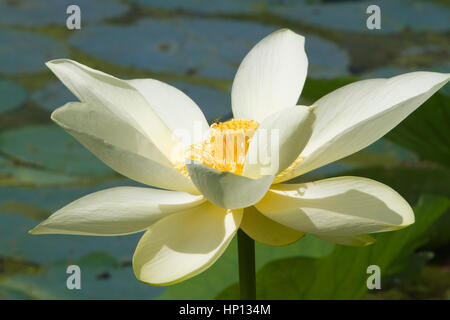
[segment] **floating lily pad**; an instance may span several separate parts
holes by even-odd
[[[0,158],[0,186],[25,186],[29,187],[46,186],[50,186],[70,184],[77,182],[81,182],[79,178],[72,176],[51,172],[45,170],[25,167],[18,165],[18,166],[11,162]]]
[[[2,187],[0,194],[0,242],[9,244],[0,248],[0,256],[12,256],[40,263],[46,264],[61,260],[76,260],[93,251],[99,251],[104,252],[121,261],[130,261],[140,234],[115,237],[76,236],[66,235],[32,235],[27,233],[52,213],[73,201],[93,192],[117,186],[140,186],[138,184],[126,179],[100,184],[91,187],[42,187],[38,188]]]
[[[368,1],[341,1],[321,3],[319,1],[297,0],[280,1],[276,0],[223,1],[219,0],[177,0],[173,1],[155,0],[133,0],[133,2],[155,9],[174,10],[181,10],[191,13],[214,14],[248,14],[269,13],[303,23],[336,30],[359,32],[368,32],[391,33],[400,32],[406,29],[417,31],[436,31],[440,32],[448,30],[448,13],[442,4],[415,0],[400,0],[394,1],[382,0],[375,3]],[[369,15],[365,11],[370,4],[378,4],[381,9],[381,30],[369,30],[366,26],[366,21]]]
[[[112,187],[129,185],[130,186],[145,186],[129,179],[118,179],[110,181],[96,184],[90,187],[85,185],[61,187],[42,187],[38,188],[16,187],[1,187],[0,200],[0,208],[6,203],[12,201],[19,203],[27,203],[40,208],[49,212],[52,212],[77,199],[90,193]],[[3,208],[2,210],[6,213],[14,213],[7,211]],[[26,214],[21,214],[26,216]]]
[[[100,251],[105,252],[121,261],[131,261],[135,248],[140,237],[140,234],[131,235],[116,237],[107,237],[60,235],[32,235],[27,232],[43,220],[39,220],[28,218],[18,214],[14,214],[0,213],[1,229],[0,239],[2,243],[7,244],[0,249],[0,255],[5,256],[12,256],[32,261],[38,263],[42,263],[46,264],[61,260],[75,260],[93,251]]]
[[[444,50],[446,50],[435,44],[432,45],[420,46],[414,46],[410,47],[403,51],[403,55],[406,56],[412,56],[420,54],[424,54],[435,53]]]
[[[197,103],[200,107],[208,120],[211,121],[217,118],[229,115],[231,114],[231,98],[230,91],[226,92],[209,87],[193,84],[187,82],[173,81],[167,81],[172,85],[181,90]],[[32,99],[41,107],[51,112],[70,101],[79,101],[61,82],[52,82],[42,89],[35,91],[32,95]]]
[[[67,0],[48,0],[44,1],[26,0],[11,1],[5,0],[0,0],[0,12],[2,12],[2,24],[28,26],[40,26],[53,24],[62,25],[66,25],[66,20],[69,16],[66,12],[68,6],[75,4],[79,6],[81,11],[81,17],[82,29],[84,23],[89,23],[109,18],[123,14],[128,10],[127,6],[116,0],[79,0],[75,1]]]
[[[0,150],[8,154],[24,165],[49,171],[71,175],[99,176],[106,175],[113,175],[113,171],[99,160],[72,137],[62,129],[55,125],[43,125],[41,126],[32,126],[9,130],[0,133]]]
[[[353,1],[334,3],[310,4],[296,3],[289,5],[281,4],[270,8],[271,12],[277,15],[307,24],[314,25],[335,30],[349,31],[361,33],[388,34],[400,32],[407,30],[444,32],[449,30],[449,17],[448,10],[441,5],[430,1],[410,0],[388,1],[390,0],[380,0],[375,3],[379,6],[381,10],[381,30],[369,30],[366,25],[366,21],[369,16],[366,12],[367,7],[374,3],[370,1]]]
[[[146,70],[161,71],[177,73],[184,73],[193,67],[192,60],[197,59],[194,57],[183,57],[181,47],[185,41],[183,33],[175,27],[172,23],[153,20],[145,20],[135,25],[125,26],[111,26],[105,25],[88,27],[84,29],[82,33],[74,33],[69,40],[70,44],[82,50],[88,54],[109,62],[121,65],[135,67]]]
[[[270,10],[273,6],[286,5],[291,5],[297,3],[306,3],[310,0],[244,0],[246,1],[238,0],[229,0],[225,1],[221,0],[173,0],[169,1],[163,0],[129,0],[133,3],[148,7],[152,9],[157,9],[183,11],[191,13],[224,14],[222,13],[233,14],[247,14],[264,12]]]
[[[67,103],[71,101],[79,101],[61,82],[51,82],[42,89],[36,91],[32,94],[31,98],[42,108],[51,112]]]
[[[230,91],[226,92],[211,88],[199,85],[196,85],[184,82],[172,82],[171,84],[179,89],[188,95],[192,100],[196,102],[201,109],[205,116],[208,121],[212,121],[219,118],[226,119],[231,116],[231,96]]]
[[[332,42],[313,35],[306,35],[305,42],[305,48],[308,58],[309,67],[308,68],[308,77],[317,78],[332,78],[345,76],[349,74],[348,69],[350,64],[350,60],[347,53]]]
[[[16,83],[6,79],[0,77],[0,114],[21,106],[25,101],[27,96],[27,92],[23,87]]]
[[[19,74],[40,72],[45,70],[45,62],[52,59],[64,57],[69,57],[69,53],[66,47],[61,43],[49,37],[28,32],[2,28],[0,31],[0,61],[3,61],[0,65],[0,72],[8,74]],[[1,9],[2,15],[2,22],[4,16],[3,12]]]
[[[172,19],[165,21],[149,20],[147,19],[129,27],[105,26],[86,28],[83,33],[74,34],[70,39],[71,44],[89,54],[113,63],[140,68],[147,70],[179,74],[183,73],[196,74],[219,78],[231,78],[234,74],[239,63],[245,54],[255,42],[275,29],[256,24],[220,20]],[[237,33],[241,37],[236,37]],[[226,47],[226,51],[221,49]]]
[[[418,71],[430,71],[437,72],[446,73],[450,72],[450,64],[441,63],[443,64],[438,63],[426,68],[401,67],[397,66],[386,66],[374,69],[369,72],[363,74],[360,76],[364,79],[381,78],[386,78],[395,76],[406,73]],[[446,91],[445,89],[449,86],[444,86],[441,91]]]
[[[131,0],[131,2],[154,9],[175,10],[182,10],[187,12],[210,13],[248,13],[252,11],[252,3],[258,1],[248,1],[230,0],[226,1],[220,0],[173,0],[169,1],[163,0]]]
[[[143,20],[135,25],[127,26],[95,26],[86,28],[82,33],[74,33],[68,42],[86,53],[106,61],[117,64],[152,71],[179,74],[195,74],[207,77],[216,78],[232,79],[235,74],[240,63],[247,53],[258,41],[279,28],[255,23],[217,19],[175,18],[164,20]],[[314,36],[306,38],[306,50],[310,60],[310,71],[309,76],[318,77],[329,77],[347,74],[348,60],[347,54],[333,43]]]
[[[120,300],[131,299],[150,299],[160,294],[165,289],[158,287],[152,287],[144,284],[136,280],[131,266],[122,267],[112,266],[107,264],[101,265],[91,265],[82,261],[75,261],[62,264],[52,265],[39,274],[29,274],[25,275],[19,274],[0,280],[0,290],[3,288],[7,299],[16,299],[22,297],[29,299],[110,299]],[[66,285],[67,280],[70,275],[66,273],[67,267],[73,264],[80,266],[81,275],[80,282],[81,286],[80,290],[75,289],[69,290]]]

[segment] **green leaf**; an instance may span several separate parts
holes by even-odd
[[[409,227],[395,232],[382,233],[375,236],[377,240],[373,245],[366,247],[353,247],[337,246],[333,253],[323,258],[316,259],[296,257],[278,260],[267,264],[257,273],[257,299],[357,299],[363,297],[367,290],[366,281],[369,276],[366,271],[368,266],[373,265],[379,266],[381,270],[381,276],[389,274],[389,268],[393,265],[398,265],[399,260],[410,256],[416,248],[427,241],[427,230],[450,206],[450,199],[436,196],[422,196],[415,209],[416,223]],[[237,283],[218,295],[218,299],[238,298]]]
[[[354,77],[342,77],[344,78],[328,79],[319,79],[307,78],[304,87],[302,91],[301,96],[299,103],[302,104],[311,104],[313,103],[325,95],[343,86],[356,81],[360,79]]]
[[[370,168],[361,168],[342,173],[342,175],[353,176],[361,176],[376,180],[389,186],[399,193],[411,204],[417,203],[420,194],[430,194],[450,197],[450,170],[442,167],[431,168],[423,167],[399,167],[389,168],[374,167]],[[450,227],[450,210],[448,210],[429,228],[428,233],[430,240],[426,246],[426,250],[433,250],[450,242],[450,234],[448,231]]]
[[[378,181],[387,185],[395,190],[409,202],[413,204],[417,202],[421,194],[426,194],[441,195],[446,197],[450,197],[450,171],[445,168],[435,167],[402,167],[398,166],[389,168],[381,167],[376,167],[358,168],[346,171],[339,172],[339,176],[353,176],[364,177]],[[289,181],[289,183],[296,183],[307,182],[336,176],[336,174],[314,174],[310,173],[296,178]]]
[[[386,135],[386,138],[417,153],[421,157],[425,160],[433,161],[450,168],[450,97],[437,93],[428,100],[416,111],[409,116],[400,124],[396,128]]]
[[[418,156],[413,152],[388,140],[382,138],[360,151],[341,159],[340,162],[345,164],[350,165],[354,168],[369,167],[374,166],[387,167],[389,168],[405,164],[416,165],[420,162]]]
[[[421,270],[421,274],[412,281],[406,282],[387,290],[375,291],[370,292],[365,295],[364,299],[377,300],[426,300],[432,299],[447,300],[450,298],[448,288],[450,288],[450,270],[445,266],[427,265]]]
[[[388,270],[389,274],[383,277],[383,288],[395,286],[397,284],[408,282],[413,280],[419,276],[424,266],[435,256],[433,252],[425,251],[414,253],[407,257],[391,264]]]
[[[237,244],[234,238],[228,248],[220,258],[209,269],[197,276],[181,283],[168,287],[159,299],[212,299],[226,287],[238,280]],[[305,236],[304,238],[291,245],[279,247],[272,247],[256,243],[256,266],[257,270],[269,261],[282,258],[299,256],[315,258],[326,256],[332,252],[334,245],[315,238],[310,236]]]

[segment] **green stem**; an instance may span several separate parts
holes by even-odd
[[[256,300],[256,287],[255,264],[255,247],[254,240],[247,236],[240,228],[237,233],[238,243],[238,253],[239,273],[240,295],[240,300]]]

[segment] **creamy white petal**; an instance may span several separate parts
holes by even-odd
[[[445,74],[430,72],[413,72],[386,79],[376,79],[360,81],[347,85],[328,94],[320,99],[313,105],[314,111],[317,116],[311,138],[301,154],[303,160],[292,172],[281,179],[276,179],[276,182],[281,182],[312,170],[356,152],[376,141],[397,125],[450,80],[450,74]]]
[[[174,168],[162,164],[149,158],[113,145],[102,139],[94,136],[82,131],[78,131],[73,128],[67,127],[62,123],[57,123],[62,127],[78,140],[78,141],[106,164],[119,173],[134,180],[142,183],[160,188],[187,192],[192,193],[198,193],[198,191],[190,179],[186,177]]]
[[[199,191],[210,201],[216,205],[223,208],[230,209],[244,208],[252,205],[260,200],[268,190],[275,176],[271,175],[264,176],[258,179],[253,179],[231,173],[214,169],[204,165],[196,161],[187,161],[186,166],[192,181]]]
[[[176,136],[186,145],[188,145],[201,142],[203,138],[207,133],[209,126],[204,115],[195,102],[180,90],[163,82],[152,79],[137,79],[126,81],[138,90],[161,119]]]
[[[146,229],[156,221],[172,213],[199,206],[206,201],[203,197],[181,192],[134,187],[117,187],[96,192],[83,197],[63,207],[29,232],[35,234],[66,234],[89,235],[120,235],[138,232]]]
[[[287,29],[282,29],[271,34],[263,39],[249,52],[240,65],[235,77],[232,88],[232,110],[235,119],[250,119],[262,122],[268,116],[285,108],[292,107],[296,105],[303,87],[307,72],[308,62],[304,47],[305,38]]]
[[[317,235],[315,236],[325,241],[331,242],[342,245],[351,246],[366,246],[371,244],[375,242],[377,240],[367,235],[342,236],[333,236],[321,235]]]
[[[85,133],[104,141],[109,144],[153,160],[163,165],[173,167],[171,163],[152,142],[143,135],[134,127],[127,122],[117,116],[104,106],[100,105],[94,106],[88,103],[70,102],[52,112],[51,117],[53,121],[63,128]]]
[[[398,229],[414,223],[414,215],[410,206],[399,194],[389,187],[381,183],[366,178],[352,177],[339,177],[301,184],[282,184],[274,185],[267,194],[255,207],[269,218],[296,230],[318,235],[343,237]]]
[[[252,206],[245,209],[240,227],[247,235],[256,241],[267,245],[276,246],[288,245],[298,240],[303,237],[305,233],[292,229],[268,218],[257,210],[254,206]]]
[[[315,116],[311,108],[304,106],[294,106],[283,110],[266,118],[259,126],[251,140],[247,154],[244,168],[243,175],[247,177],[258,178],[264,175],[273,175],[277,174],[285,169],[294,162],[307,143],[311,135]]]
[[[236,210],[226,210],[207,202],[198,207],[175,214],[162,219],[150,227],[140,240],[133,257],[133,267],[136,277],[141,281],[153,285],[168,285],[183,281],[203,271],[213,264],[225,250],[239,227],[242,216],[242,209]]]
[[[46,64],[66,86],[81,102],[88,103],[94,106],[101,106],[107,108],[118,117],[127,122],[147,138],[173,163],[177,161],[179,146],[180,142],[172,134],[171,130],[166,126],[139,91],[126,81],[114,77],[105,73],[93,69],[68,59],[60,59],[50,61]]]

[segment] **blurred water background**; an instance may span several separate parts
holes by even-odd
[[[52,235],[32,236],[26,232],[60,207],[84,195],[107,187],[137,184],[112,171],[49,119],[54,109],[75,98],[45,66],[44,62],[56,58],[70,58],[92,67],[122,78],[157,78],[181,89],[196,101],[209,120],[230,117],[230,87],[239,63],[251,47],[266,35],[280,28],[288,27],[306,37],[306,50],[309,60],[308,77],[300,103],[310,104],[323,95],[347,83],[361,79],[390,76],[417,70],[450,72],[450,7],[448,1],[402,0],[389,1],[275,0],[76,0],[0,0],[0,299],[133,299],[233,297],[233,283],[237,281],[236,247],[234,242],[217,264],[200,276],[170,288],[151,287],[138,282],[133,275],[131,259],[140,234],[120,237],[96,237]],[[393,187],[414,206],[422,196],[417,210],[440,212],[418,236],[413,248],[404,259],[385,267],[390,276],[383,284],[384,291],[373,293],[346,288],[344,284],[361,281],[345,275],[337,284],[343,294],[318,291],[283,290],[284,298],[361,298],[374,299],[431,298],[446,299],[450,297],[449,215],[450,165],[450,89],[448,85],[384,138],[356,154],[301,177],[301,181],[344,174],[370,177]],[[276,275],[270,265],[288,259],[307,259],[307,263],[330,264],[329,274],[340,260],[329,261],[343,249],[310,236],[296,244],[280,248],[257,245],[257,265],[261,272],[261,281],[265,281],[264,272]],[[66,289],[66,266],[77,263],[82,269],[82,290]],[[372,3],[381,7],[381,30],[366,29],[366,9]],[[81,30],[67,30],[66,7],[76,3],[81,9]],[[362,261],[355,273],[364,274],[366,264]],[[390,254],[384,246],[377,251],[379,256]],[[356,255],[369,252],[347,250],[345,254]],[[324,277],[314,273],[317,268],[310,266],[313,277]]]

